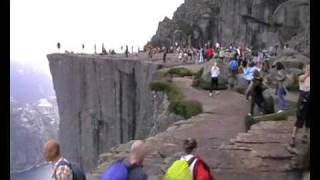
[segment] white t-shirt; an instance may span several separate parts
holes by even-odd
[[[217,67],[212,66],[210,73],[211,71],[211,77],[218,77],[220,73],[220,71],[219,67],[215,66]]]
[[[191,154],[187,154],[189,155],[185,155],[181,156],[180,160],[184,160],[188,161],[193,157],[195,156]],[[190,172],[191,170],[192,178],[193,176],[193,171],[195,164],[197,160],[196,157],[189,167]]]
[[[310,76],[306,78],[304,82],[301,82],[302,79],[304,75],[301,75],[299,78],[299,90],[306,92],[309,92],[310,90]]]

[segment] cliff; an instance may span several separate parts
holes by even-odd
[[[120,57],[67,54],[51,54],[47,56],[49,63],[57,98],[60,118],[60,127],[59,138],[61,143],[63,155],[68,158],[81,164],[87,171],[93,168],[97,165],[98,155],[116,145],[127,142],[133,139],[142,139],[165,129],[170,124],[182,118],[165,112],[165,108],[169,105],[164,95],[154,96],[149,87],[150,82],[158,78],[156,71],[159,67],[157,65],[140,60],[130,59]],[[158,111],[163,108],[164,111]]]
[[[27,170],[36,166],[44,162],[43,155],[43,144],[49,139],[58,137],[58,128],[59,122],[58,109],[55,98],[41,99],[33,103],[22,103],[12,98],[10,100],[10,172],[13,173]]]
[[[185,0],[185,2],[176,10],[172,19],[165,18],[159,25],[156,33],[152,38],[151,42],[154,44],[171,45],[176,41],[183,45],[187,45],[188,40],[191,40],[192,46],[196,47],[209,41],[214,42],[219,42],[224,46],[228,46],[230,43],[243,44],[247,46],[253,46],[257,48],[267,48],[270,46],[288,44],[306,55],[310,55],[310,0]]]

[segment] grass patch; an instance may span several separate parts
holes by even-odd
[[[165,74],[166,75],[181,77],[187,76],[191,76],[193,75],[192,71],[189,70],[189,69],[182,67],[178,67],[180,68],[173,68],[167,71]]]
[[[168,97],[169,103],[170,101],[169,108],[169,112],[179,115],[187,119],[203,112],[202,104],[200,102],[196,101],[190,101],[184,100],[184,98],[183,94],[179,88],[175,85],[174,84],[169,82],[158,81],[156,82],[152,82],[150,85],[150,89],[153,91],[158,91],[166,93]]]
[[[202,104],[200,102],[196,101],[187,101],[183,100],[181,101],[175,101],[171,103],[170,103],[169,107],[169,111],[176,114],[183,116],[186,120],[187,119],[191,117],[194,116],[203,112]]]
[[[245,124],[246,131],[248,131],[252,125],[262,121],[283,121],[288,119],[288,114],[286,112],[282,112],[282,113],[264,114],[266,115],[256,116],[250,116],[246,115],[244,120]]]

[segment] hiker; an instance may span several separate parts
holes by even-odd
[[[60,155],[60,146],[57,140],[50,140],[45,144],[44,149],[44,159],[51,164],[53,164],[53,171],[52,176],[51,176],[53,180],[86,180],[86,177],[84,171],[78,165],[71,162],[70,162]]]
[[[209,47],[207,50],[205,57],[206,61],[208,61],[214,56],[214,52],[213,48]]]
[[[85,46],[86,45],[82,44],[82,49],[84,54],[84,50]]]
[[[166,56],[168,52],[168,48],[164,47],[163,58],[163,63],[167,62],[166,61]]]
[[[127,158],[121,159],[113,163],[103,174],[101,178],[101,180],[147,180],[148,176],[147,175],[143,169],[143,163],[146,152],[146,149],[143,141],[139,140],[137,140],[132,144],[131,149],[129,155]]]
[[[199,64],[204,63],[204,50],[202,46],[199,51]]]
[[[58,51],[60,52],[61,45],[59,41],[57,44]]]
[[[255,63],[254,62],[250,62],[247,68],[246,66],[244,69],[243,77],[246,81],[247,79],[248,86],[250,83],[250,82],[253,78],[253,73],[256,69],[257,70],[255,66]]]
[[[231,75],[231,77],[233,81],[231,85],[230,86],[232,89],[233,87],[233,86],[237,78],[236,76],[237,76],[239,69],[238,56],[236,53],[232,59],[230,59],[229,64],[229,71]]]
[[[253,74],[253,78],[246,92],[246,99],[250,98],[247,96],[251,95],[251,100],[250,111],[248,114],[248,116],[252,116],[254,113],[254,109],[255,105],[257,105],[259,109],[261,114],[263,113],[264,98],[263,97],[263,80],[258,70],[255,70]]]
[[[104,46],[104,42],[102,45],[102,55],[107,55],[107,52]]]
[[[287,90],[285,86],[284,81],[286,80],[286,76],[285,69],[282,63],[280,62],[276,62],[275,66],[277,71],[276,80],[277,81],[275,95],[279,96],[278,97],[279,106],[279,110],[278,113],[282,112],[287,109],[287,105],[286,102],[285,97],[287,93]]]
[[[303,142],[307,141],[309,132],[310,124],[310,73],[310,66],[309,64],[304,66],[304,74],[299,76],[299,92],[300,90],[298,101],[297,103],[296,118],[297,119],[294,126],[292,134],[292,140],[290,144],[291,147],[294,147],[296,142],[296,135],[299,129],[301,129],[305,124],[305,133],[303,136]]]
[[[218,77],[220,74],[220,70],[218,66],[217,67],[217,62],[214,62],[214,63],[210,71],[211,80],[210,91],[210,92],[209,96],[213,96],[212,95],[213,90],[216,90],[215,93],[216,96],[219,92],[218,89]],[[215,88],[212,87],[216,86],[215,87]]]
[[[94,54],[96,54],[96,44],[94,44]]]
[[[197,144],[196,140],[192,138],[189,138],[183,141],[184,156],[183,154],[180,159],[175,161],[168,169],[163,179],[166,180],[214,180],[213,176],[211,174],[209,166],[207,165],[199,155],[194,155],[194,150],[197,146]]]
[[[125,54],[127,58],[128,56],[129,50],[128,49],[128,45],[126,45]]]

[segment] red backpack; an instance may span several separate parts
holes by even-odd
[[[200,156],[196,156],[197,160],[193,170],[193,180],[215,180],[213,176],[211,174],[209,166],[202,160]]]

